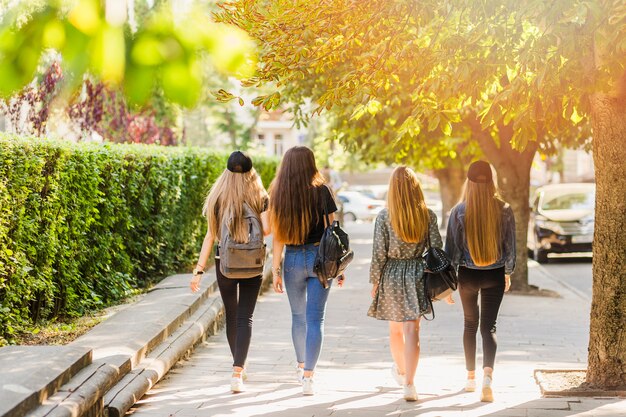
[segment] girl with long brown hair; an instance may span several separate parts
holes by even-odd
[[[370,274],[373,301],[368,312],[369,316],[390,322],[390,345],[394,363],[392,371],[404,388],[404,398],[408,401],[417,401],[417,394],[414,384],[414,378],[419,360],[420,348],[419,332],[421,316],[430,311],[430,305],[425,296],[423,281],[425,266],[422,256],[429,237],[431,246],[442,247],[442,240],[439,232],[435,213],[427,208],[418,178],[414,171],[404,166],[399,166],[393,172],[390,179],[387,200],[388,206],[378,214],[375,225],[372,259]]]
[[[453,265],[458,268],[459,290],[464,312],[464,328],[463,341],[467,373],[466,391],[475,391],[476,387],[475,379],[476,335],[480,326],[483,348],[483,383],[481,391],[481,401],[493,402],[492,379],[497,346],[496,333],[496,320],[503,296],[510,286],[510,277],[515,267],[515,222],[512,210],[499,196],[493,179],[490,165],[484,161],[475,161],[468,170],[463,200],[452,209],[447,229],[445,249]],[[480,309],[477,301],[480,294]]]
[[[313,153],[308,147],[298,146],[288,150],[283,157],[275,179],[270,188],[270,217],[273,233],[273,285],[276,292],[281,293],[286,289],[292,315],[292,339],[298,364],[296,370],[298,381],[302,383],[304,395],[314,395],[313,375],[322,347],[325,310],[330,288],[325,289],[319,281],[313,269],[320,241],[326,226],[324,212],[328,212],[331,224],[337,209],[332,193],[324,183],[323,177],[317,169]],[[284,270],[280,264],[284,252]],[[342,285],[342,279],[337,284]]]
[[[242,152],[237,151],[230,154],[226,168],[214,184],[205,201],[203,212],[208,221],[208,229],[204,239],[198,262],[193,272],[193,277],[190,283],[191,291],[196,292],[200,287],[200,280],[216,240],[221,234],[223,227],[227,227],[230,237],[237,243],[248,243],[250,232],[244,217],[244,204],[260,217],[263,229],[263,235],[267,236],[270,232],[267,210],[269,204],[268,197],[260,178],[254,169],[250,158]],[[252,318],[262,281],[261,275],[250,278],[235,279],[224,276],[220,269],[219,247],[215,257],[215,268],[219,290],[225,307],[227,340],[233,357],[233,371],[231,379],[231,391],[236,392],[244,391],[243,380],[245,376],[244,368],[251,340]]]

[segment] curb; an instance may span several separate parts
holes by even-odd
[[[153,386],[162,379],[176,362],[186,355],[199,343],[203,341],[207,333],[214,334],[218,329],[223,317],[223,303],[219,295],[215,295],[208,301],[209,305],[192,316],[167,340],[157,347],[132,371],[107,392],[104,398],[104,406],[108,409],[108,417],[121,417]]]
[[[170,338],[153,350],[132,372],[128,374],[105,395],[104,404],[109,417],[121,417],[155,385],[160,381],[179,360],[190,354],[197,345],[205,340],[207,335],[211,336],[217,333],[224,323],[224,306],[220,294],[214,294],[208,302],[209,306],[190,317]],[[268,290],[272,280],[271,270],[266,269],[263,278],[260,294]],[[112,393],[116,391],[119,386],[119,391]],[[174,339],[171,343],[169,339]]]
[[[536,269],[537,271],[548,279],[552,280],[572,293],[583,300],[590,302],[591,298],[586,294],[573,286],[550,273],[547,269],[537,262],[533,260],[529,260],[529,263],[533,261],[532,267]]]
[[[162,327],[152,339],[137,344],[137,350],[120,355],[105,355],[101,358],[96,355],[93,362],[80,370],[47,399],[27,412],[28,416],[43,417],[70,417],[83,416],[98,417],[102,416],[121,417],[181,359],[187,355],[208,336],[215,334],[223,326],[223,303],[217,289],[217,282],[214,277],[194,300],[185,305],[185,309],[170,321],[159,323]],[[271,286],[271,257],[266,263],[260,294]],[[181,287],[172,283],[154,287],[150,292]],[[134,303],[119,312],[132,316]],[[96,354],[100,346],[94,343],[93,349]],[[79,342],[75,346],[85,346]]]
[[[581,397],[626,398],[626,390],[613,390],[587,389],[576,387],[570,389],[560,390],[551,390],[547,388],[548,384],[547,379],[544,375],[545,374],[584,372],[588,371],[585,369],[535,369],[533,373],[536,383],[539,385],[542,397]]]

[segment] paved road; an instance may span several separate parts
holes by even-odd
[[[591,298],[592,294],[592,265],[590,256],[580,257],[572,257],[568,256],[551,257],[548,264],[542,265],[549,273],[566,283],[574,287]]]
[[[198,347],[188,360],[181,362],[137,403],[130,413],[137,417],[269,416],[273,417],[334,416],[490,416],[558,417],[563,416],[624,416],[626,400],[574,398],[542,399],[534,380],[533,370],[539,368],[581,368],[585,367],[588,336],[589,304],[534,265],[530,268],[531,284],[558,291],[562,298],[553,298],[506,295],[498,323],[498,353],[494,383],[496,402],[489,404],[479,402],[477,394],[462,392],[465,374],[461,339],[463,323],[460,302],[452,306],[436,304],[437,318],[431,322],[422,322],[421,337],[422,354],[416,378],[420,401],[408,404],[402,398],[402,391],[393,381],[389,372],[391,364],[386,323],[369,318],[365,314],[370,303],[368,273],[371,251],[371,225],[348,225],[356,255],[344,288],[332,288],[328,304],[324,347],[316,374],[317,395],[304,398],[294,376],[295,361],[290,338],[290,314],[286,295],[270,292],[260,298],[256,312],[249,361],[249,379],[246,393],[234,395],[229,392],[231,358],[223,331]]]

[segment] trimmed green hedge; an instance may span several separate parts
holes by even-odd
[[[66,142],[19,138],[0,135],[0,345],[9,342],[14,333],[44,319],[82,315],[87,311],[103,307],[121,299],[171,273],[187,269],[199,251],[206,228],[206,221],[201,215],[203,200],[211,185],[224,168],[227,155],[197,148],[169,148],[145,145],[77,144]],[[267,187],[276,170],[276,160],[255,158],[255,166]]]

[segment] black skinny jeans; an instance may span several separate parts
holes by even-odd
[[[474,371],[476,359],[476,335],[480,323],[483,348],[483,367],[493,368],[497,349],[496,326],[496,321],[501,303],[503,298],[505,285],[504,268],[499,268],[491,270],[481,270],[459,267],[458,275],[460,296],[464,313],[464,328],[463,341],[467,371]],[[478,296],[480,292],[480,310],[478,303]]]
[[[220,292],[225,308],[227,338],[233,359],[233,366],[244,367],[248,353],[251,339],[252,329],[253,315],[262,281],[262,276],[245,279],[233,279],[223,276],[220,271],[219,258],[215,258],[217,281]]]

